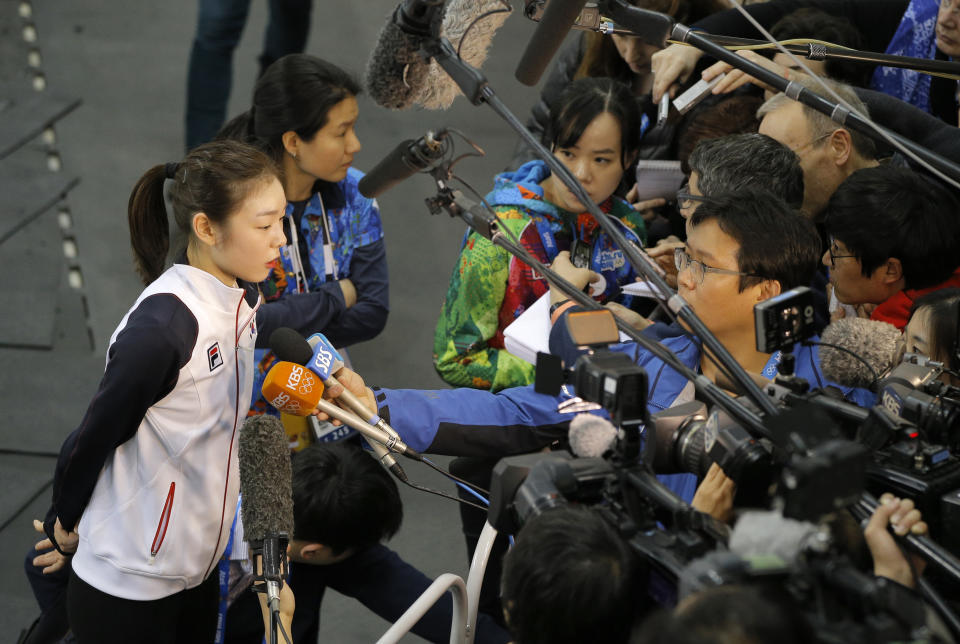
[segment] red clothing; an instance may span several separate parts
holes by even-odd
[[[871,315],[871,319],[890,323],[902,331],[908,322],[911,307],[915,299],[933,291],[950,287],[960,287],[960,268],[958,268],[948,279],[937,285],[923,289],[907,290],[902,290],[878,305]]]

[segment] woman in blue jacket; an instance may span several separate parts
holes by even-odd
[[[255,288],[247,288],[268,276],[283,244],[284,197],[277,166],[264,154],[238,142],[218,142],[197,147],[181,163],[154,166],[136,184],[129,202],[129,225],[137,268],[147,286],[111,337],[104,376],[80,426],[65,440],[56,468],[52,504],[43,526],[49,540],[38,545],[74,555],[67,597],[70,625],[78,642],[159,642],[212,641],[217,619],[218,576],[211,573],[226,545],[239,491],[236,440],[251,392],[258,298]],[[170,242],[163,186],[167,185],[175,221],[187,244],[176,263],[164,270]],[[52,569],[63,565],[63,559],[52,556]]]
[[[347,73],[329,62],[304,54],[292,54],[272,64],[256,84],[252,108],[226,125],[217,137],[244,140],[269,154],[283,170],[283,187],[288,204],[284,225],[287,241],[281,252],[281,262],[261,285],[265,303],[256,321],[262,327],[290,326],[305,336],[322,331],[338,348],[374,338],[384,327],[388,313],[388,278],[383,233],[377,202],[361,195],[356,185],[363,174],[352,167],[353,159],[362,147],[354,129],[359,115],[357,99],[362,87]],[[275,358],[269,351],[257,353],[258,368],[254,388],[256,393]],[[252,405],[255,412],[267,411],[268,405],[257,395]]]

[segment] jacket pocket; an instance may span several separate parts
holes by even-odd
[[[171,482],[169,488],[168,494],[161,513],[156,532],[151,545],[150,552],[150,562],[152,563],[159,551],[162,545],[169,526],[172,510],[175,492],[175,482]]]

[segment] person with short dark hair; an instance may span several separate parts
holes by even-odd
[[[677,206],[681,216],[686,220],[704,199],[749,187],[763,189],[778,196],[795,210],[802,204],[804,192],[804,177],[797,155],[783,144],[768,136],[756,133],[746,133],[699,141],[689,158],[690,174],[687,184],[677,193]],[[666,273],[670,286],[676,286],[677,271],[673,256],[674,250],[684,244],[678,237],[668,237],[648,251]]]
[[[314,444],[296,453],[292,465],[294,529],[288,547],[290,566],[289,584],[294,594],[296,609],[293,616],[291,638],[295,644],[315,643],[319,636],[320,606],[327,587],[359,601],[386,621],[396,621],[433,581],[381,543],[396,534],[401,525],[403,514],[401,499],[395,482],[377,460],[351,441]],[[242,593],[230,608],[227,619],[227,643],[234,644],[261,642],[263,631],[253,592]],[[441,599],[412,627],[412,632],[431,642],[449,642],[452,617],[452,604]],[[508,635],[485,614],[479,614],[475,641],[501,644],[509,640]]]
[[[522,528],[513,547],[504,560],[501,596],[507,622],[517,644],[576,644],[592,641],[608,643],[627,642],[637,614],[643,589],[635,555],[626,541],[595,511],[587,507],[570,506],[550,510],[529,520]]]
[[[846,17],[833,15],[815,7],[804,7],[783,16],[770,28],[770,32],[777,41],[814,38],[842,47],[863,50],[863,35]],[[810,70],[820,76],[825,76],[837,81],[858,87],[868,86],[870,75],[870,66],[857,61],[849,61],[831,58],[823,61],[807,59],[802,59]],[[788,69],[800,71],[784,53],[774,50],[772,60]]]
[[[825,226],[830,238],[830,244],[821,261],[830,268],[830,277],[837,300],[848,305],[877,304],[870,317],[904,329],[912,303],[919,295],[950,286],[960,286],[960,205],[955,195],[937,182],[911,170],[889,166],[859,170],[841,184],[828,203],[825,212]]]

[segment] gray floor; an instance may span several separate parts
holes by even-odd
[[[31,188],[38,196],[30,216],[4,211],[0,222],[14,221],[15,228],[0,230],[0,257],[8,277],[0,339],[0,358],[4,365],[5,422],[0,423],[0,449],[52,452],[80,419],[102,371],[106,340],[141,288],[131,268],[125,212],[130,188],[144,170],[156,163],[177,160],[182,154],[185,75],[197,4],[190,0],[161,2],[89,0],[0,1],[0,118],[10,115],[8,98],[28,100],[35,72],[45,76],[44,96],[65,106],[78,97],[83,105],[56,121],[53,140],[36,137],[0,163],[0,193],[9,211],[8,196],[25,187],[80,181],[60,200],[57,188]],[[429,178],[414,177],[381,198],[391,277],[391,317],[382,336],[350,350],[355,366],[368,382],[392,387],[435,388],[444,386],[430,365],[433,329],[464,226],[461,222],[428,215],[422,200],[432,194]],[[37,609],[22,571],[23,555],[36,538],[29,521],[45,511],[53,462],[49,457],[0,454],[0,522],[27,506],[0,534],[0,631],[7,642],[34,618]],[[358,132],[364,147],[355,165],[367,170],[398,142],[444,124],[461,128],[487,151],[487,158],[462,163],[459,172],[482,192],[489,188],[492,175],[506,163],[515,138],[488,109],[469,106],[461,97],[448,112],[388,112],[363,98]],[[406,522],[392,546],[429,575],[467,571],[456,506],[438,498],[404,491]],[[361,74],[376,35],[396,0],[355,0],[351,2],[316,2],[308,51]],[[513,69],[533,26],[515,12],[495,37],[495,49],[483,69],[504,101],[524,118],[536,93],[513,80]],[[321,639],[329,642],[373,641],[389,626],[353,602],[330,593],[323,610]],[[248,107],[266,16],[266,2],[254,4],[236,60],[231,116]],[[423,483],[449,490],[453,489],[430,472],[411,466],[407,471]],[[59,153],[62,167],[56,175],[46,171],[46,156]],[[20,34],[28,22],[36,26],[36,42],[25,43]],[[38,69],[27,66],[30,47],[40,54]],[[26,182],[17,178],[24,167],[31,176]]]

